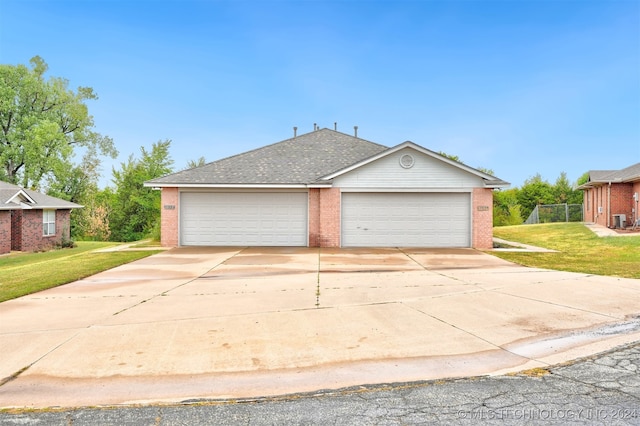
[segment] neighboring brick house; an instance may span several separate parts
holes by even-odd
[[[492,190],[510,185],[490,175],[445,157],[411,142],[405,142],[391,148],[329,129],[318,130],[257,149],[146,182],[146,186],[162,189],[161,239],[164,246],[289,246],[334,247],[470,247],[487,249],[492,247]]]
[[[70,238],[70,213],[72,209],[83,207],[79,205],[34,191],[28,190],[15,185],[0,181],[0,254],[8,253],[13,250],[18,251],[39,251],[49,249]]]
[[[577,188],[584,191],[584,220],[611,228],[633,226],[639,219],[638,211],[640,198],[640,162],[620,170],[595,170],[589,171],[589,180]]]

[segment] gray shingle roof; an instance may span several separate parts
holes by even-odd
[[[597,170],[589,171],[589,182],[606,183],[611,181],[630,182],[640,180],[640,163],[637,163],[626,168],[619,170]]]
[[[325,176],[387,150],[388,147],[325,128],[247,152],[223,159],[195,168],[182,171],[149,181],[147,184],[258,184],[308,184],[316,182],[319,178]]]
[[[10,210],[23,208],[20,204],[20,197],[15,197],[21,190],[28,195],[36,203],[27,202],[23,202],[23,204],[32,208],[41,209],[68,209],[81,208],[82,206],[68,201],[46,195],[36,191],[28,190],[16,185],[11,184],[6,182],[0,181],[0,210]]]

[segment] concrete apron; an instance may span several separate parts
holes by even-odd
[[[409,249],[179,248],[123,266],[74,283],[0,304],[0,379],[0,407],[47,407],[195,401],[201,399],[258,397],[371,384],[506,373],[559,363],[640,339],[640,280],[625,279],[525,268],[471,249],[447,250]]]

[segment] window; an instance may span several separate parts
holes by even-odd
[[[43,236],[50,236],[55,235],[55,216],[56,210],[43,210]]]

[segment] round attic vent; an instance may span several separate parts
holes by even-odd
[[[405,154],[400,157],[400,164],[403,168],[407,169],[413,167],[415,161],[412,155],[408,154]]]

